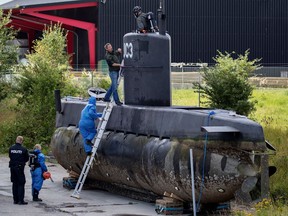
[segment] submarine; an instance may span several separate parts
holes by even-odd
[[[263,129],[261,125],[245,117],[228,110],[196,107],[172,106],[171,99],[171,38],[166,31],[164,2],[160,0],[160,6],[158,11],[159,33],[140,33],[132,32],[124,35],[123,42],[124,105],[120,106],[114,106],[106,126],[105,132],[98,147],[93,168],[89,171],[86,181],[92,182],[105,189],[115,187],[119,189],[137,193],[144,197],[160,197],[166,192],[176,194],[183,202],[192,202],[192,180],[195,188],[195,199],[202,204],[214,204],[226,202],[234,198],[236,194],[242,194],[245,200],[259,183],[261,192],[260,197],[268,196],[269,184],[268,150],[272,148],[265,139]],[[78,126],[81,112],[89,100],[72,97],[62,97],[57,89],[55,93],[56,109],[56,129],[51,139],[51,150],[60,165],[67,169],[80,174],[86,159],[82,138]],[[102,112],[106,105],[105,101],[97,100],[97,111]],[[190,156],[190,149],[193,149],[193,161]],[[192,169],[194,178],[190,179]]]

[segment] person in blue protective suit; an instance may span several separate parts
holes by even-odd
[[[85,106],[81,113],[81,117],[79,123],[79,129],[81,134],[83,138],[84,145],[84,149],[87,155],[91,155],[92,148],[93,144],[92,141],[95,136],[97,132],[95,125],[95,120],[102,117],[102,115],[101,113],[97,113],[96,106],[96,98],[94,97],[90,97],[89,100],[88,104]]]
[[[32,154],[34,158],[32,162],[29,161],[30,170],[32,179],[32,191],[33,201],[41,201],[43,200],[38,197],[43,184],[44,179],[43,177],[43,173],[46,172],[47,172],[47,167],[45,163],[45,156],[41,151],[41,146],[40,144],[36,144],[34,147],[34,149],[30,154],[30,158]]]

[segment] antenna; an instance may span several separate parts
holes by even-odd
[[[166,33],[166,22],[165,5],[165,0],[159,0],[159,9],[157,10],[158,16],[159,28],[159,32],[161,35],[165,35]]]

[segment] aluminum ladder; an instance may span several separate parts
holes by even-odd
[[[81,191],[87,176],[91,167],[97,151],[99,145],[105,131],[107,123],[109,119],[110,115],[112,111],[114,100],[113,102],[113,98],[111,101],[107,103],[102,115],[102,117],[98,125],[96,138],[93,139],[93,143],[92,154],[87,156],[85,163],[82,169],[81,173],[79,177],[75,188],[74,191],[71,196],[72,197],[79,199],[80,199],[80,193]]]

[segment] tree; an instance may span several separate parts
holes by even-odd
[[[69,63],[69,56],[66,51],[66,34],[59,24],[55,25],[49,26],[43,31],[42,39],[34,41],[33,53],[26,55],[28,61],[28,65],[19,65],[14,71],[20,75],[16,80],[16,98],[18,99],[18,103],[16,107],[17,114],[16,121],[10,131],[12,133],[22,134],[29,145],[33,145],[36,143],[50,143],[50,139],[55,129],[55,108],[54,89],[60,89],[63,94],[74,94],[76,90],[72,87],[72,83],[69,73],[70,68]],[[8,136],[11,137],[15,137],[15,134]]]
[[[260,61],[257,59],[250,61],[248,59],[249,51],[247,50],[244,55],[238,55],[238,58],[234,59],[230,53],[224,53],[218,52],[218,54],[213,60],[217,63],[212,67],[205,67],[203,70],[203,75],[204,85],[198,82],[194,83],[194,88],[201,92],[207,100],[207,105],[211,107],[223,109],[232,110],[239,114],[248,116],[255,108],[256,101],[252,101],[253,87],[249,84],[248,79],[251,73],[256,70],[259,66],[257,63]]]
[[[11,18],[11,10],[6,14],[4,13],[2,9],[0,9],[0,101],[7,97],[9,91],[10,91],[11,87],[11,83],[7,82],[5,78],[6,73],[7,73],[14,64],[17,63],[17,46],[10,43],[13,39],[14,40],[17,33],[17,31],[11,27],[7,27],[8,25],[11,21],[10,16]]]

